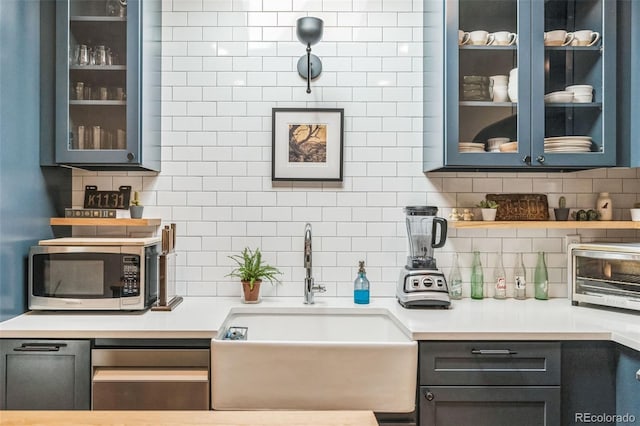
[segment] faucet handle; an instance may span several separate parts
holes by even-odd
[[[318,284],[314,284],[313,287],[313,291],[322,293],[326,292],[326,288],[324,285]]]

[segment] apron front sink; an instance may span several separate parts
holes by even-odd
[[[287,409],[296,410],[371,410],[379,412],[412,412],[415,406],[417,367],[417,342],[411,340],[407,331],[387,310],[372,308],[333,308],[309,307],[277,309],[254,307],[233,309],[225,320],[218,336],[213,340],[211,353],[212,399],[213,408],[219,410]]]

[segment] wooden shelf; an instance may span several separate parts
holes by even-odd
[[[161,223],[161,219],[157,218],[144,218],[140,219],[120,218],[50,218],[50,225],[55,226],[159,226]]]
[[[530,229],[640,229],[640,222],[635,221],[574,221],[570,220],[568,221],[448,221],[449,226],[455,229],[492,229],[507,228]]]

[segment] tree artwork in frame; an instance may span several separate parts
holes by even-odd
[[[343,133],[344,109],[312,108],[273,108],[272,113],[272,181],[343,181]]]

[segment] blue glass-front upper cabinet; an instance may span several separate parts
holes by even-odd
[[[160,170],[160,117],[161,13],[160,0],[57,0],[56,7],[56,139],[55,163],[93,170]]]
[[[439,141],[425,140],[425,171],[442,170],[575,170],[616,165],[616,0],[458,0],[445,2],[445,46],[444,147],[436,147]]]

